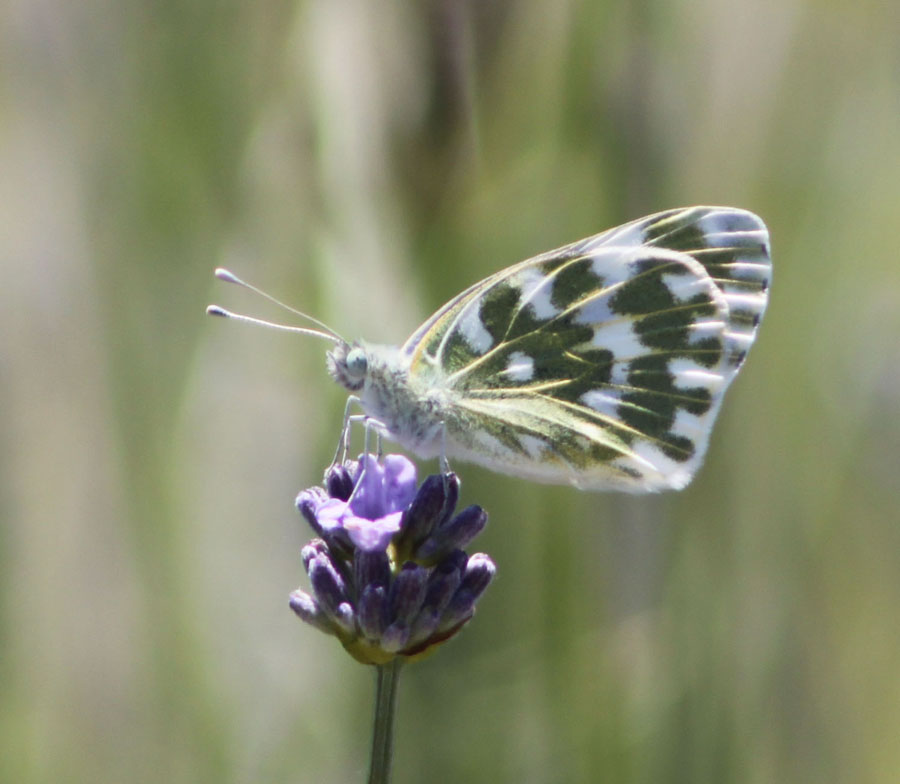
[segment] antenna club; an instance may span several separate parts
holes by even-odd
[[[207,316],[208,315],[226,318],[230,316],[230,313],[224,309],[216,305],[209,305],[206,309]]]
[[[216,278],[224,281],[241,285],[246,285],[239,278],[225,268],[217,268],[214,273]]]

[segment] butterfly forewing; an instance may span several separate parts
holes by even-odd
[[[425,375],[445,396],[448,452],[505,471],[543,481],[572,483],[584,487],[641,491],[685,486],[700,464],[722,396],[751,343],[765,305],[770,270],[766,229],[756,216],[738,209],[700,207],[657,214],[544,254],[500,272],[468,289],[435,314],[404,345],[412,379]]]

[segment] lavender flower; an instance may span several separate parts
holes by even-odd
[[[387,455],[380,461],[368,454],[360,460],[329,468],[323,486],[301,491],[295,503],[318,537],[304,547],[301,556],[312,586],[312,595],[298,589],[290,595],[290,605],[296,614],[313,626],[337,637],[352,656],[364,663],[382,665],[398,657],[420,657],[457,633],[474,614],[476,602],[492,579],[496,568],[487,554],[468,555],[462,550],[484,527],[488,518],[482,507],[470,506],[453,516],[459,493],[459,481],[454,473],[429,476],[416,491],[416,467],[402,455]]]

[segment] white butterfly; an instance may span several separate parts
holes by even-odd
[[[771,269],[768,232],[757,215],[733,208],[693,207],[662,212],[537,256],[501,271],[470,287],[432,315],[400,348],[345,341],[332,330],[291,329],[331,340],[336,345],[328,354],[329,374],[352,393],[380,432],[422,457],[453,457],[477,463],[497,471],[542,482],[569,483],[583,489],[641,492],[684,488],[700,466],[723,395],[744,360],[766,306]],[[211,305],[211,314],[248,319]],[[219,277],[239,283],[230,273],[219,271]]]

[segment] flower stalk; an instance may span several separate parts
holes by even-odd
[[[393,752],[393,739],[397,689],[403,659],[398,657],[387,664],[376,666],[377,679],[374,724],[368,784],[387,784],[390,780]]]

